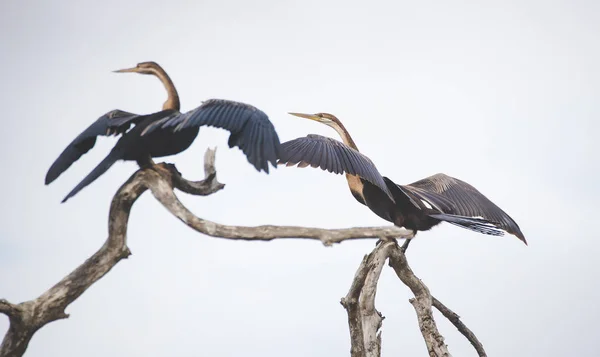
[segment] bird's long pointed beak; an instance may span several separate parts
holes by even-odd
[[[112,71],[115,73],[122,73],[137,72],[137,67],[132,67],[134,68],[129,68]]]
[[[320,118],[318,116],[311,114],[298,113],[292,112],[287,113],[294,116],[295,116],[312,120],[319,121]]]

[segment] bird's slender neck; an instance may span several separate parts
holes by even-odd
[[[364,184],[359,176],[346,173],[346,177],[350,191],[357,201],[361,203],[366,205],[366,201],[363,194]],[[349,133],[344,126],[339,120],[336,119],[326,124],[335,129],[340,136],[344,144],[348,146],[357,151],[359,151],[354,141]]]
[[[331,127],[336,130],[336,131],[340,136],[343,142],[348,146],[356,150],[356,151],[360,151],[359,150],[351,136],[342,123],[337,120],[331,122],[327,124]]]
[[[171,109],[179,111],[180,109],[180,102],[179,98],[178,93],[172,81],[166,72],[161,68],[152,68],[151,71],[163,84],[167,92],[168,97],[167,98],[163,105],[163,110]]]

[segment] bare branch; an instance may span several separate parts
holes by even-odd
[[[204,163],[205,179],[200,181],[191,181],[187,180],[181,176],[180,172],[176,169],[175,165],[169,164],[163,164],[159,165],[162,166],[169,171],[169,175],[166,177],[171,177],[171,185],[188,194],[203,196],[209,195],[218,191],[224,188],[226,184],[219,183],[216,178],[215,159],[216,148],[211,150],[210,148],[206,150],[204,158]]]
[[[349,327],[351,340],[351,357],[364,357],[366,356],[362,318],[358,303],[362,288],[364,285],[368,272],[368,263],[370,255],[365,255],[355,275],[355,277],[349,291],[345,297],[341,299],[340,303],[347,310]]]
[[[66,308],[92,285],[106,274],[121,260],[129,256],[130,252],[126,245],[126,237],[129,214],[132,206],[135,202],[147,189],[148,176],[159,171],[172,172],[168,165],[157,165],[153,167],[137,171],[122,185],[112,200],[109,215],[109,236],[101,248],[93,255],[71,273],[36,299],[16,305],[10,303],[5,300],[0,300],[0,311],[10,317],[10,326],[0,346],[0,357],[22,356],[25,352],[29,342],[37,330],[50,322],[69,317],[65,312]],[[217,183],[214,167],[205,166],[206,179],[192,184],[203,194],[209,194],[222,188],[221,184]],[[208,150],[207,156],[213,155],[209,164],[214,166],[214,151]]]
[[[15,317],[19,315],[19,310],[17,306],[11,303],[4,299],[0,299],[0,313],[2,313],[6,315],[10,318]]]
[[[432,297],[433,306],[445,316],[469,341],[473,346],[477,352],[480,357],[488,357],[481,343],[470,329],[460,320],[460,316],[448,308],[438,300],[434,297]]]
[[[361,264],[358,269],[351,287],[346,297],[342,298],[341,303],[347,311],[351,338],[351,357],[379,357],[381,354],[381,334],[380,329],[384,318],[380,312],[375,309],[375,301],[377,285],[383,266],[396,242],[392,241],[388,241],[378,245],[369,255],[365,256]]]
[[[200,218],[191,213],[177,198],[168,182],[156,173],[148,176],[149,187],[156,199],[160,202],[174,215],[191,228],[199,232],[210,236],[227,239],[269,241],[275,239],[310,239],[319,240],[327,246],[347,240],[371,238],[413,238],[413,232],[395,226],[381,227],[361,227],[345,229],[326,229],[295,226],[281,226],[267,225],[248,227],[224,225]]]
[[[380,243],[371,254],[371,260],[369,263],[369,270],[360,298],[359,303],[363,317],[363,327],[364,341],[366,349],[366,357],[379,357],[381,354],[381,334],[380,330],[384,318],[380,312],[375,307],[375,301],[378,281],[385,262],[387,260],[392,249],[396,245],[395,241]]]
[[[208,195],[221,190],[225,186],[216,180],[216,171],[214,167],[214,150],[208,149],[205,158],[205,179],[201,181],[189,181],[183,178],[173,165],[165,164],[154,165],[137,171],[123,184],[113,198],[110,209],[108,226],[109,236],[101,248],[81,265],[55,285],[36,299],[16,305],[0,299],[0,312],[9,316],[10,322],[9,329],[0,346],[0,357],[15,357],[22,356],[35,332],[50,322],[68,317],[65,310],[70,304],[107,273],[120,261],[131,254],[126,244],[127,225],[131,208],[138,198],[148,189],[175,215],[195,230],[213,237],[248,240],[271,240],[277,238],[303,238],[320,240],[327,245],[351,239],[370,238],[397,238],[412,237],[413,233],[394,227],[355,228],[331,230],[301,227],[278,226],[240,227],[222,225],[196,217],[182,205],[173,192],[173,187],[194,195]]]
[[[408,264],[406,257],[399,247],[395,246],[390,253],[390,264],[402,282],[409,287],[415,296],[415,298],[409,300],[415,309],[417,314],[418,322],[430,356],[439,357],[447,357],[451,356],[444,341],[443,337],[438,330],[432,312],[432,297],[426,285],[413,273]]]
[[[373,251],[363,259],[348,294],[341,302],[347,311],[352,343],[352,357],[379,357],[381,352],[381,325],[384,318],[375,307],[376,288],[384,264],[389,256],[390,264],[400,278],[413,292],[416,298],[410,300],[416,310],[420,327],[431,356],[450,356],[443,338],[437,330],[431,309],[432,303],[468,338],[481,356],[486,356],[481,344],[459,319],[457,315],[431,296],[427,288],[414,274],[409,267],[402,249],[397,244],[394,238],[413,238],[413,232],[395,227],[367,227],[331,230],[307,227],[266,225],[254,227],[228,226],[205,220],[195,216],[179,201],[174,193],[174,188],[193,195],[206,196],[223,189],[225,185],[217,182],[215,166],[215,150],[208,149],[205,155],[205,180],[191,181],[184,179],[173,164],[160,164],[138,170],[118,190],[111,203],[108,226],[109,236],[101,248],[75,270],[36,299],[15,305],[0,298],[0,312],[10,317],[10,326],[0,346],[0,357],[15,357],[22,356],[35,332],[50,322],[69,317],[64,310],[92,285],[110,271],[118,262],[131,254],[126,244],[127,225],[131,208],[138,198],[148,189],[170,212],[196,231],[213,237],[244,240],[267,241],[279,238],[299,238],[319,240],[327,246],[347,240],[370,238],[379,238],[383,240]]]
[[[409,300],[416,310],[419,324],[429,352],[430,356],[450,356],[443,338],[437,329],[431,307],[434,306],[457,327],[457,328],[473,345],[480,357],[487,357],[482,345],[471,331],[460,321],[460,317],[431,295],[425,284],[415,276],[409,266],[404,253],[404,247],[399,247],[395,241],[381,243],[370,254],[365,256],[358,269],[348,294],[341,301],[348,314],[351,342],[351,357],[379,357],[381,353],[381,332],[378,333],[384,318],[374,307],[377,285],[383,265],[389,257],[390,263],[403,283],[409,287],[417,298]]]
[[[102,247],[91,257],[66,277],[36,299],[19,305],[21,308],[17,316],[11,316],[10,327],[0,347],[0,357],[20,356],[24,353],[33,334],[44,325],[53,321],[68,317],[64,311],[66,307],[84,292],[91,285],[107,273],[119,261],[128,256],[129,252],[125,244],[127,220],[131,206],[146,188],[141,183],[140,175],[136,174],[123,185],[112,201],[109,227],[110,233],[109,237]]]

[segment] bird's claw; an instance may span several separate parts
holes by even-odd
[[[400,251],[401,250],[403,254],[405,254],[408,247],[412,239],[410,239],[406,238],[404,244],[400,247]]]

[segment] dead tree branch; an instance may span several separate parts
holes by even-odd
[[[385,240],[363,259],[348,294],[341,302],[347,311],[352,344],[351,357],[379,357],[381,353],[381,326],[384,318],[375,307],[376,288],[384,264],[388,257],[399,278],[415,293],[415,299],[410,300],[416,310],[418,319],[430,356],[450,356],[443,338],[437,329],[432,313],[432,305],[442,312],[474,346],[480,356],[487,356],[481,344],[470,330],[459,320],[459,316],[431,296],[427,287],[417,278],[409,267],[404,253],[394,240],[389,242],[388,238],[413,238],[413,232],[395,227],[369,227],[331,230],[305,227],[264,225],[255,227],[244,227],[223,225],[196,217],[180,202],[174,193],[175,188],[193,195],[207,196],[222,189],[226,186],[216,180],[215,151],[208,149],[205,155],[205,180],[191,181],[184,179],[173,164],[161,164],[139,170],[130,177],[118,190],[111,203],[108,226],[109,236],[99,250],[71,273],[36,299],[17,304],[0,299],[0,312],[8,316],[10,325],[0,347],[0,357],[15,357],[22,356],[35,332],[47,324],[56,320],[67,318],[66,308],[92,285],[110,271],[118,262],[131,254],[127,246],[126,237],[129,215],[133,204],[148,189],[171,213],[196,231],[214,237],[243,240],[267,241],[284,238],[298,238],[318,240],[327,245],[354,239],[377,238]]]
[[[319,240],[327,245],[352,239],[373,238],[412,238],[412,232],[393,227],[372,227],[328,230],[324,229],[287,226],[276,226],[240,227],[223,225],[199,218],[194,215],[182,205],[173,192],[173,187],[194,195],[209,195],[222,189],[225,186],[217,181],[214,165],[214,150],[208,149],[205,158],[205,179],[201,181],[189,181],[183,178],[173,165],[161,164],[139,170],[135,173],[122,185],[113,198],[110,209],[108,226],[109,236],[101,248],[71,273],[36,299],[14,305],[5,300],[0,300],[0,312],[8,316],[10,325],[0,347],[0,357],[15,357],[22,356],[35,332],[47,324],[59,319],[67,318],[66,308],[92,285],[112,269],[118,262],[131,254],[126,244],[126,235],[130,211],[134,203],[147,189],[176,216],[192,228],[209,236],[233,239],[268,241],[277,238],[301,238]]]
[[[430,356],[440,357],[450,355],[443,337],[439,332],[432,313],[432,306],[436,307],[440,312],[454,324],[457,328],[473,345],[480,357],[487,357],[482,345],[475,336],[460,320],[459,316],[431,295],[426,285],[416,277],[410,268],[403,250],[395,241],[380,243],[369,255],[364,256],[348,293],[340,302],[347,311],[351,342],[351,357],[379,357],[381,353],[381,334],[380,330],[384,318],[380,312],[376,310],[374,303],[378,281],[385,261],[389,258],[391,265],[400,279],[414,294],[416,298],[409,300],[414,307],[417,314],[418,322]]]
[[[205,179],[198,181],[191,181],[184,179],[175,166],[171,164],[161,164],[170,172],[167,172],[167,177],[170,177],[173,186],[186,193],[193,195],[206,196],[216,192],[224,188],[226,184],[219,183],[216,179],[216,169],[215,164],[216,148],[214,149],[209,149],[205,152],[204,159],[204,165]]]
[[[370,255],[365,255],[355,275],[355,277],[348,293],[340,302],[347,311],[351,342],[351,357],[364,357],[366,353],[365,348],[362,318],[358,303],[361,291],[365,283],[369,268],[368,265]]]
[[[386,227],[361,227],[345,229],[325,229],[294,226],[282,226],[266,225],[251,227],[232,226],[220,224],[197,217],[182,204],[174,193],[171,184],[177,184],[173,182],[168,182],[157,173],[147,175],[147,182],[150,189],[155,198],[174,215],[191,228],[199,232],[210,236],[229,239],[261,241],[269,241],[275,239],[306,239],[319,240],[326,246],[348,240],[371,238],[413,238],[412,232],[394,226]]]
[[[438,300],[434,297],[432,297],[432,302],[434,307],[444,315],[469,341],[473,346],[477,352],[480,357],[488,357],[481,343],[470,329],[460,320],[460,316],[448,308]]]
[[[365,256],[358,269],[350,289],[346,297],[342,298],[341,303],[347,311],[351,338],[351,357],[377,357],[381,356],[381,334],[380,330],[384,318],[380,312],[375,309],[375,301],[377,285],[383,266],[389,255],[392,248],[397,244],[393,240],[379,244],[369,255]]]
[[[406,257],[399,247],[395,246],[390,253],[390,264],[402,282],[409,287],[416,298],[408,300],[416,310],[419,326],[427,347],[430,356],[439,357],[447,357],[451,356],[444,341],[443,337],[439,332],[433,316],[432,307],[432,297],[426,285],[418,278],[414,274],[408,264]]]

